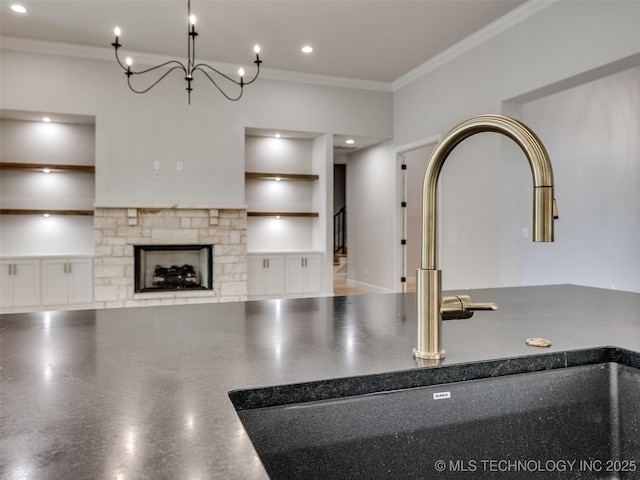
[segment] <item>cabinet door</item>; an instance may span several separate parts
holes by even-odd
[[[265,288],[266,286],[265,295],[279,295],[285,292],[285,282],[284,257],[280,255],[271,255],[266,257],[267,263],[267,267],[265,270],[266,275]]]
[[[46,259],[42,261],[43,270],[42,279],[43,305],[88,304],[93,302],[93,278],[92,259],[88,258],[61,258],[59,259]]]
[[[4,307],[38,306],[40,302],[39,260],[3,260],[0,267],[1,273],[0,279],[1,283],[0,303]]]
[[[305,255],[287,255],[286,285],[286,292],[291,294],[310,293],[318,293],[322,291],[322,256],[319,254],[309,254]]]
[[[68,260],[67,274],[68,278],[68,295],[67,302],[70,304],[88,304],[93,302],[93,260],[89,258],[73,258]]]
[[[249,256],[248,257],[248,296],[255,296],[264,295],[266,290],[265,285],[265,280],[266,276],[264,271],[266,263],[264,257],[260,256]]]
[[[40,265],[38,260],[23,260],[14,262],[13,289],[13,306],[36,306],[40,304]]]
[[[6,260],[0,261],[0,305],[3,307],[9,307],[13,306],[13,262]]]
[[[62,305],[67,303],[68,299],[67,259],[44,259],[42,262],[43,273],[42,271],[42,305]]]
[[[306,255],[305,268],[305,293],[318,293],[322,291],[322,256],[318,254]]]
[[[286,293],[292,294],[303,293],[305,292],[305,272],[304,261],[305,257],[302,255],[287,255],[286,260]]]
[[[248,296],[262,296],[281,295],[284,291],[284,259],[282,255],[250,255],[248,258]]]

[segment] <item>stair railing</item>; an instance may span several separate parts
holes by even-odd
[[[343,206],[338,212],[334,214],[334,254],[346,254],[346,206]]]

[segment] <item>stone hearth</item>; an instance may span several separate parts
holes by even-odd
[[[245,208],[173,207],[151,208],[95,207],[94,214],[95,248],[94,271],[94,299],[96,308],[110,308],[139,306],[240,301],[247,299],[247,259],[246,236],[247,220]],[[213,245],[213,290],[144,292],[134,293],[134,245],[196,245]]]

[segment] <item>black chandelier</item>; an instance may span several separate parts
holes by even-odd
[[[195,30],[196,17],[191,14],[191,0],[188,0],[187,16],[188,20],[188,34],[187,65],[177,60],[171,60],[156,66],[140,71],[131,70],[132,61],[131,57],[127,57],[124,65],[118,55],[118,50],[122,45],[118,42],[121,31],[119,27],[114,28],[115,42],[111,44],[114,48],[117,62],[125,71],[129,88],[134,92],[140,94],[145,93],[150,90],[174,70],[183,70],[187,84],[188,99],[189,105],[192,90],[193,74],[197,71],[202,72],[210,81],[228,100],[237,101],[242,97],[244,86],[251,84],[258,78],[261,61],[259,56],[260,48],[257,44],[254,48],[256,58],[254,62],[257,66],[255,76],[249,81],[244,80],[244,71],[241,67],[238,73],[239,81],[213,67],[204,63],[195,64],[195,40],[198,34]],[[138,90],[132,86],[131,80],[132,76],[142,75],[162,68],[169,69],[146,89]],[[218,76],[218,80],[224,80],[234,88],[240,87],[237,96],[232,96],[226,92],[212,76],[211,74]]]

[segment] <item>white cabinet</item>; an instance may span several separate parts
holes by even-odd
[[[93,302],[93,267],[91,258],[76,257],[47,259],[42,260],[42,305],[89,304]]]
[[[309,253],[294,253],[284,252],[282,253],[264,253],[248,255],[248,294],[250,298],[289,297],[310,294],[320,294],[322,290],[322,253],[313,252]]]
[[[322,289],[322,254],[288,254],[286,260],[286,294],[316,293],[320,293]]]
[[[10,313],[41,311],[55,306],[56,309],[75,308],[90,308],[93,303],[93,258],[89,256],[70,257],[5,258],[0,261],[0,306],[3,312]]]
[[[269,296],[280,295],[284,293],[284,259],[283,255],[248,255],[248,295],[253,297],[260,296]]]
[[[39,260],[15,259],[7,259],[0,261],[1,276],[0,277],[0,288],[1,292],[0,297],[2,307],[20,307],[38,305],[40,301],[40,289],[39,291],[40,279]]]

